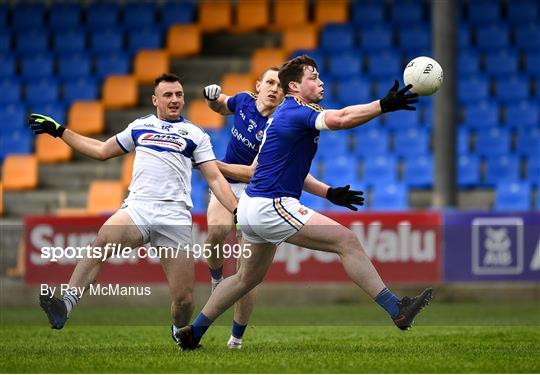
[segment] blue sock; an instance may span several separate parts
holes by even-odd
[[[201,312],[197,317],[193,323],[194,335],[196,340],[200,340],[200,339],[205,333],[213,322],[213,321],[208,318]]]
[[[388,288],[384,288],[375,298],[375,301],[383,308],[389,313],[392,318],[396,317],[399,313],[399,309],[397,305],[399,298],[391,292]]]
[[[223,266],[222,266],[217,269],[213,269],[209,267],[209,269],[211,276],[214,280],[218,280],[222,278],[223,272]]]
[[[243,336],[247,325],[242,325],[233,320],[232,331],[232,336],[233,336],[238,339],[241,339]]]

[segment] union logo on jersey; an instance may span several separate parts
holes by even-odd
[[[256,137],[257,141],[261,142],[263,138],[264,134],[264,133],[261,129],[256,135]]]
[[[186,140],[181,137],[171,134],[167,134],[145,133],[147,134],[142,134],[137,138],[137,143],[142,146],[156,146],[171,150],[172,151],[181,152],[185,150],[187,145]]]

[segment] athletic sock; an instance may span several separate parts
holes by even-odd
[[[75,292],[66,291],[63,297],[64,302],[66,306],[68,316],[73,308],[74,308],[79,301],[80,299]]]
[[[395,318],[399,312],[399,308],[397,304],[399,298],[391,292],[388,288],[384,288],[375,298],[375,300],[381,307],[387,311],[392,318]]]
[[[177,326],[173,323],[172,325],[173,329],[173,335],[177,336],[176,335],[176,333],[182,328]]]
[[[217,281],[222,279],[223,275],[223,266],[222,266],[217,269],[213,269],[209,267],[209,271],[211,275],[212,279]]]
[[[200,340],[201,338],[208,329],[211,324],[214,322],[208,318],[201,312],[192,324],[194,332],[194,336],[196,340]]]
[[[232,329],[232,336],[238,339],[242,339],[243,336],[247,325],[242,325],[233,320]]]

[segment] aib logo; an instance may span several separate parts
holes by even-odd
[[[423,74],[427,74],[430,73],[433,68],[433,64],[427,64],[423,72]]]

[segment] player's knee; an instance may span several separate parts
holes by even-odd
[[[253,288],[262,282],[264,278],[264,274],[260,275],[253,273],[248,274],[244,273],[240,273],[239,278],[243,288],[251,290]]]
[[[193,294],[192,290],[184,289],[182,290],[177,292],[173,298],[173,302],[176,306],[180,308],[184,308],[192,306],[193,302]]]
[[[345,254],[350,252],[363,251],[360,243],[355,233],[349,230],[342,236],[341,237],[338,245],[341,254]]]
[[[221,225],[210,226],[208,232],[207,243],[216,244],[218,244],[223,243],[227,236],[230,231],[230,227],[229,226]]]

